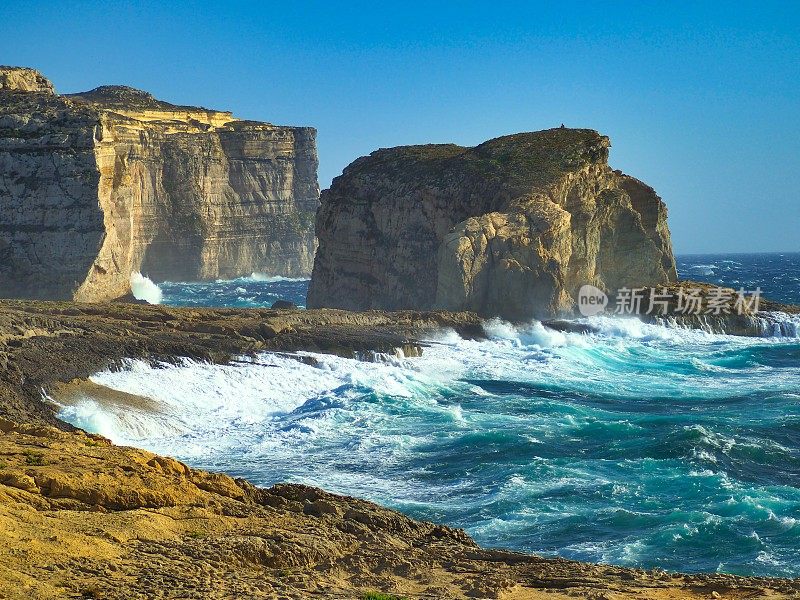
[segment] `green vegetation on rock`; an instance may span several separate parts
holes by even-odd
[[[404,600],[402,597],[390,594],[383,593],[379,592],[374,592],[370,591],[365,593],[362,600]]]

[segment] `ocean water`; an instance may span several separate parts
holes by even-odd
[[[760,288],[765,297],[775,301],[793,304],[800,304],[800,252],[796,253],[774,253],[719,255],[681,255],[676,258],[679,275],[681,279],[727,285],[736,289],[743,288],[748,291]]]
[[[248,277],[210,282],[163,282],[158,285],[162,294],[160,303],[172,306],[186,306],[201,307],[206,306],[247,308],[270,307],[276,300],[287,300],[304,309],[309,280],[305,278],[291,278],[254,273]]]
[[[536,322],[516,327],[497,320],[486,323],[491,339],[473,342],[446,331],[429,341],[422,357],[370,363],[313,353],[314,365],[291,356],[263,354],[229,366],[190,362],[159,368],[132,361],[125,370],[95,374],[94,382],[155,399],[161,410],[152,413],[103,404],[89,397],[62,409],[62,418],[117,441],[177,457],[192,465],[245,477],[262,486],[289,480],[370,499],[410,515],[465,528],[480,544],[613,564],[687,571],[719,571],[753,575],[800,576],[800,339],[792,337],[739,338],[644,324],[632,318],[592,317],[596,334],[557,333]],[[762,277],[765,294],[790,302],[798,287],[785,284],[800,271],[789,271],[781,278],[746,274],[745,261],[735,257],[744,287]],[[683,266],[718,264],[706,258]],[[253,293],[215,291],[216,297]]]

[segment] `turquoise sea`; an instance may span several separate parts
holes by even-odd
[[[281,481],[304,482],[336,492],[365,497],[417,517],[465,528],[481,544],[598,562],[686,571],[720,571],[754,575],[800,576],[800,337],[740,338],[644,324],[631,318],[593,317],[596,334],[558,333],[535,322],[515,327],[497,320],[487,322],[490,340],[467,341],[448,331],[431,339],[422,357],[366,362],[321,355],[310,365],[291,356],[263,354],[243,364],[223,366],[190,362],[159,368],[133,361],[126,370],[96,374],[94,381],[121,390],[153,397],[162,409],[151,412],[101,405],[90,397],[62,410],[63,418],[120,442],[172,455],[194,466],[223,471],[265,485]],[[679,256],[680,277],[754,289],[775,300],[800,303],[800,254]],[[161,284],[164,302],[173,305],[264,306],[280,298],[302,305],[308,281],[258,277],[206,284]]]

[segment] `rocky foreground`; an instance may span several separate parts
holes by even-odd
[[[0,598],[365,598],[370,591],[407,598],[640,598],[644,599],[800,597],[800,582],[716,575],[685,575],[593,565],[479,548],[464,532],[439,525],[415,521],[374,504],[299,485],[281,485],[262,490],[244,481],[192,469],[176,461],[136,449],[113,446],[103,438],[78,431],[55,418],[51,407],[41,401],[41,390],[56,391],[64,383],[83,378],[128,356],[168,361],[183,356],[223,362],[245,352],[307,349],[370,358],[374,352],[425,352],[417,339],[432,328],[451,327],[466,337],[482,335],[480,321],[472,313],[350,313],[332,310],[308,311],[180,309],[119,304],[79,305],[68,303],[0,302]]]

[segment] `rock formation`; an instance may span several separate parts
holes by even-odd
[[[557,315],[573,310],[578,288],[587,283],[605,289],[669,283],[677,278],[664,204],[651,187],[608,166],[609,139],[591,130],[561,128],[496,138],[471,149],[452,145],[427,145],[381,149],[350,164],[323,194],[315,225],[319,241],[307,306],[361,309],[439,308],[465,310],[517,320]]]
[[[235,277],[256,272],[298,277],[310,273],[315,247],[312,223],[318,200],[315,130],[234,119],[231,113],[169,104],[141,91],[121,86],[104,86],[86,93],[58,96],[50,83],[35,70],[0,67],[0,297],[56,298],[95,301],[118,298],[129,292],[131,272],[142,271],[154,280],[204,280]]]
[[[44,77],[37,70],[27,68],[6,66],[0,66],[0,90],[11,90],[33,92],[39,92],[51,94],[55,93],[52,83]]]

